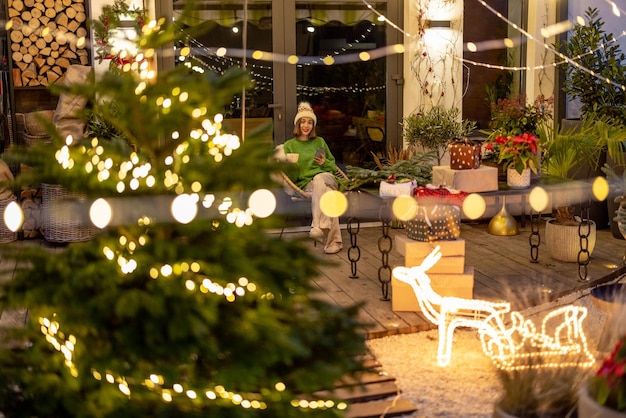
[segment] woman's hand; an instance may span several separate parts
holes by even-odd
[[[323,165],[325,161],[325,155],[320,155],[322,156],[314,157],[314,162],[318,164],[319,165]]]

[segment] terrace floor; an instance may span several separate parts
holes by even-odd
[[[543,240],[538,251],[537,263],[531,262],[530,243],[531,225],[527,221],[516,236],[497,236],[487,233],[488,221],[468,222],[463,221],[461,231],[461,238],[465,240],[465,265],[474,267],[474,280],[473,295],[475,299],[510,301],[514,310],[522,309],[609,281],[626,273],[624,258],[626,251],[626,241],[614,238],[609,229],[598,230],[596,244],[587,268],[587,280],[580,280],[578,263],[559,262],[551,258]],[[368,338],[378,338],[395,334],[417,332],[435,328],[420,312],[396,312],[392,310],[393,287],[389,283],[386,299],[383,291],[384,287],[379,278],[379,270],[382,265],[382,255],[377,246],[382,233],[381,223],[371,223],[359,228],[357,240],[361,256],[356,266],[358,277],[352,278],[352,266],[348,258],[350,242],[350,235],[343,229],[344,249],[336,255],[324,255],[321,245],[314,246],[313,240],[308,240],[311,250],[322,257],[336,262],[331,265],[321,265],[315,281],[320,291],[320,296],[342,306],[363,303],[361,314],[363,320],[371,325],[365,330]],[[390,268],[404,264],[404,257],[394,247],[389,254],[388,261]],[[286,239],[307,238],[307,232],[295,228],[282,234]],[[389,228],[389,234],[394,242],[396,235],[406,235],[406,230]],[[383,282],[390,280],[387,269],[381,269]],[[543,220],[539,228],[540,237],[545,238]]]

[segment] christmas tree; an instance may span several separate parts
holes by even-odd
[[[2,285],[4,309],[29,308],[26,326],[11,331],[0,351],[0,411],[9,417],[263,417],[342,416],[346,405],[337,400],[315,398],[314,393],[363,368],[364,340],[356,306],[344,309],[316,298],[312,281],[318,261],[301,242],[282,240],[266,231],[281,221],[256,208],[255,198],[272,202],[266,189],[277,189],[270,175],[280,169],[271,157],[272,145],[249,136],[244,140],[222,132],[219,114],[232,97],[250,84],[246,72],[236,68],[221,76],[195,73],[182,66],[151,77],[148,64],[155,51],[186,36],[178,27],[164,21],[144,27],[136,66],[111,71],[85,83],[54,87],[56,92],[87,97],[89,105],[84,116],[107,126],[111,137],[64,138],[55,132],[52,144],[40,144],[22,152],[16,149],[11,157],[31,165],[31,170],[17,177],[17,184],[48,183],[85,196],[77,204],[86,223],[90,215],[100,228],[92,239],[54,249],[26,246],[3,248],[3,254],[18,261],[14,277]]]

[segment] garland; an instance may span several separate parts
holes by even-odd
[[[95,53],[99,63],[105,60],[111,60],[111,67],[121,67],[126,64],[135,62],[135,57],[129,55],[127,51],[116,51],[110,37],[120,25],[120,21],[127,21],[129,16],[134,21],[135,29],[140,34],[145,21],[146,13],[144,9],[138,8],[132,8],[122,0],[115,0],[113,5],[107,5],[103,6],[102,12],[97,21],[93,21],[94,34],[96,46]]]

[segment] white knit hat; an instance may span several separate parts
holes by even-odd
[[[301,118],[305,117],[310,117],[313,121],[314,126],[315,126],[317,122],[317,118],[311,106],[308,102],[300,102],[298,106],[298,112],[295,117],[294,120],[294,127],[298,122]]]

